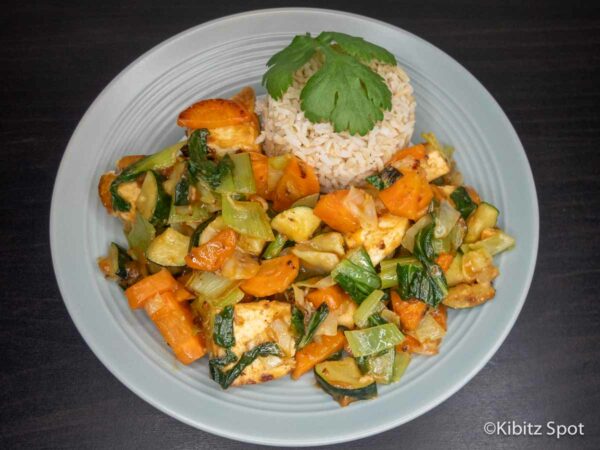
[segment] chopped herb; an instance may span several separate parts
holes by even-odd
[[[300,94],[302,110],[307,118],[313,122],[329,121],[337,132],[348,131],[352,134],[365,135],[374,127],[375,123],[383,118],[383,110],[391,110],[391,93],[383,78],[366,65],[374,60],[396,65],[396,59],[390,52],[361,38],[334,32],[324,32],[315,38],[309,34],[296,36],[288,46],[271,57],[267,64],[268,69],[262,81],[270,96],[279,100],[291,85],[293,80],[293,74],[312,58],[318,52],[323,58],[323,64],[309,79]]]

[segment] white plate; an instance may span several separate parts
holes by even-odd
[[[484,366],[504,340],[524,303],[534,269],[538,243],[538,209],[535,188],[526,155],[512,126],[493,98],[471,74],[443,52],[412,34],[382,22],[342,12],[311,9],[277,9],[245,13],[213,21],[184,32],[155,47],[126,68],[97,98],[80,122],[67,147],[56,180],[52,203],[50,228],[53,262],[58,283],[69,313],[86,342],[108,369],[135,393],[164,412],[184,422],[217,435],[254,443],[293,446],[327,444],[362,438],[398,426],[426,412],[453,394]],[[257,88],[268,57],[288,43],[293,34],[333,30],[359,35],[392,51],[411,77],[417,100],[417,132],[430,130],[457,148],[457,159],[468,183],[476,187],[483,197],[499,207],[502,227],[517,238],[518,248],[499,257],[501,274],[496,283],[499,292],[493,301],[472,310],[449,313],[449,330],[437,357],[416,357],[400,384],[381,388],[378,400],[359,402],[342,409],[315,385],[311,374],[296,382],[284,379],[256,386],[223,390],[209,378],[206,359],[188,367],[178,364],[143,311],[130,311],[119,287],[104,280],[96,266],[96,258],[107,251],[109,241],[124,241],[118,221],[107,215],[97,196],[97,178],[123,154],[152,152],[179,139],[182,131],[175,124],[177,113],[192,102],[205,97],[227,96],[249,83]]]

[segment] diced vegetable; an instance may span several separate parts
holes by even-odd
[[[260,263],[253,257],[246,253],[236,249],[232,255],[225,260],[221,268],[221,274],[227,278],[235,280],[242,280],[249,279],[256,275],[260,269]]]
[[[335,230],[344,233],[352,233],[360,228],[360,223],[344,205],[344,200],[349,191],[347,190],[340,190],[321,196],[314,209],[314,213],[330,227]]]
[[[493,298],[495,294],[495,289],[489,282],[485,283],[466,284],[462,283],[450,288],[447,296],[442,303],[450,308],[461,309],[478,306]]]
[[[391,186],[379,192],[379,197],[389,211],[393,214],[413,220],[418,220],[426,211],[433,197],[433,192],[426,179],[416,172],[407,172]]]
[[[231,172],[222,177],[221,184],[217,187],[216,192],[221,193],[235,193],[252,194],[256,192],[256,188],[251,157],[248,153],[244,152],[230,155],[233,164]]]
[[[219,98],[217,99],[208,99],[197,102],[190,106],[180,113],[177,122],[179,126],[191,129],[214,128],[229,126],[238,125],[251,120],[251,114],[244,106],[232,100]]]
[[[157,327],[165,340],[171,348],[180,362],[184,364],[188,364],[202,357],[206,352],[205,348],[200,335],[198,334],[189,305],[185,302],[178,302],[172,292],[164,292],[149,299],[144,305],[146,311]]]
[[[131,261],[131,257],[127,254],[126,250],[117,244],[113,242],[110,246],[109,251],[110,271],[111,275],[114,275],[122,279],[127,278],[127,269],[126,264]]]
[[[352,300],[339,286],[335,285],[324,288],[313,290],[305,297],[316,308],[320,307],[324,303],[326,303],[331,311],[337,310],[339,308],[345,303]]]
[[[381,301],[384,296],[384,292],[380,290],[374,290],[360,305],[355,311],[353,316],[356,326],[362,328],[366,326],[368,322],[370,316],[377,313],[382,310],[384,306]]]
[[[277,185],[283,174],[285,168],[291,159],[291,157],[288,153],[284,155],[268,157],[267,191],[267,200],[273,200],[273,196]]]
[[[195,292],[198,297],[209,302],[214,306],[215,306],[218,301],[223,298],[232,291],[239,285],[239,281],[231,280],[212,272],[195,272],[186,283],[186,287]]]
[[[395,356],[396,352],[394,348],[390,348],[382,353],[383,354],[374,355],[367,357],[367,374],[373,377],[374,380],[379,383],[386,384],[391,383],[393,377]]]
[[[229,348],[235,345],[234,326],[234,308],[232,304],[225,307],[218,313],[214,316],[213,331],[213,341],[218,345],[225,348]]]
[[[180,206],[172,205],[170,211],[168,222],[170,224],[174,224],[188,222],[188,223],[195,222],[203,222],[208,219],[210,215],[207,209],[203,205],[195,204],[194,205]]]
[[[264,297],[285,291],[292,283],[298,274],[300,264],[298,258],[294,255],[285,255],[262,262],[258,273],[252,278],[243,282],[240,287],[245,292],[256,297]]]
[[[223,210],[222,216],[225,224],[239,233],[268,241],[274,240],[274,236],[271,228],[269,219],[261,205],[259,203],[251,201],[239,201],[233,200],[230,196],[224,195],[222,204]]]
[[[436,259],[435,261],[438,266],[442,269],[442,271],[446,272],[450,266],[454,257],[452,254],[448,253],[440,253]]]
[[[341,257],[345,255],[344,242],[344,238],[340,233],[336,232],[329,232],[320,234],[312,238],[308,243],[311,247],[318,251],[325,252],[334,253]]]
[[[410,362],[411,358],[409,353],[407,352],[396,351],[394,363],[394,368],[391,383],[395,383],[400,381]]]
[[[460,212],[454,209],[447,201],[443,200],[439,203],[439,207],[435,209],[434,218],[435,225],[434,232],[434,237],[439,239],[447,236],[451,231],[460,217],[461,216]]]
[[[337,265],[330,275],[357,303],[361,303],[371,292],[381,287],[381,281],[375,270],[367,253],[364,248],[360,247],[349,252],[346,258]]]
[[[445,334],[444,328],[429,314],[426,314],[420,322],[418,326],[414,331],[414,337],[421,342],[424,342],[428,340],[434,341],[443,338]]]
[[[155,274],[144,278],[128,288],[125,292],[130,308],[135,309],[142,307],[147,300],[159,294],[175,290],[177,286],[177,282],[167,269],[163,269]]]
[[[176,161],[176,157],[180,150],[185,144],[185,142],[178,142],[178,143],[168,147],[152,155],[147,156],[133,164],[129,166],[118,175],[112,182],[110,186],[110,192],[112,196],[112,206],[115,211],[121,211],[126,212],[130,210],[131,205],[119,195],[118,190],[119,185],[129,181],[135,180],[138,176],[145,172],[157,170],[172,166]]]
[[[273,200],[273,209],[277,211],[282,211],[290,207],[296,201],[311,194],[318,194],[320,191],[320,184],[313,168],[297,158],[292,156],[275,188]]]
[[[445,277],[449,287],[468,281],[466,277],[462,270],[462,257],[463,257],[461,253],[457,253],[453,259],[449,267],[445,272]]]
[[[142,251],[145,251],[150,243],[155,237],[155,229],[153,225],[140,214],[136,214],[136,217],[132,227],[127,236],[128,243],[130,248],[136,248]]]
[[[344,332],[352,353],[355,357],[372,355],[386,350],[393,347],[398,344],[404,339],[404,335],[400,331],[396,325],[388,323],[388,324],[378,326],[364,329],[348,331]]]
[[[308,245],[301,244],[296,246],[292,249],[292,253],[301,259],[304,267],[312,270],[317,273],[328,273],[332,271],[340,261],[340,258],[334,253],[323,252],[314,250]]]
[[[416,329],[423,318],[427,310],[427,305],[422,301],[415,299],[402,300],[396,292],[392,291],[391,296],[392,307],[395,313],[399,316],[402,330],[408,331],[412,331]]]
[[[324,322],[327,317],[329,313],[329,308],[327,304],[323,303],[313,314],[310,319],[306,328],[304,334],[297,344],[297,348],[301,349],[310,343],[316,331],[320,325]]]
[[[291,314],[291,325],[293,330],[296,337],[296,341],[299,341],[305,333],[304,318],[304,313],[293,304]]]
[[[251,255],[255,256],[259,256],[262,252],[265,246],[266,242],[265,240],[253,237],[246,235],[240,235],[237,243],[237,247],[241,250]]]
[[[178,302],[191,300],[195,298],[195,296],[190,292],[178,281],[175,289],[174,292],[175,297]]]
[[[300,242],[308,240],[319,226],[321,222],[319,218],[313,212],[311,208],[304,206],[298,206],[284,211],[278,214],[271,222],[271,227],[275,230],[295,241]]]
[[[194,181],[204,180],[211,189],[217,189],[224,177],[231,173],[233,166],[231,158],[227,155],[218,162],[213,161],[208,159],[209,152],[207,142],[209,134],[208,130],[204,128],[194,130],[190,135],[187,142],[189,154],[188,170]]]
[[[413,146],[405,148],[401,150],[394,154],[388,163],[389,164],[407,159],[416,160],[421,160],[425,159],[426,155],[426,150],[424,144],[418,144]]]
[[[453,191],[450,195],[450,197],[454,202],[458,211],[464,219],[467,219],[472,212],[477,208],[477,206],[470,196],[468,192],[464,186],[460,186]]]
[[[268,183],[268,158],[264,154],[256,152],[248,152],[251,162],[252,169],[256,190],[256,194],[266,199],[269,190]]]
[[[379,313],[375,313],[368,317],[367,323],[368,327],[374,327],[380,325],[384,325],[384,324],[388,323]]]
[[[492,256],[509,249],[515,245],[515,239],[505,233],[500,231],[485,239],[469,244],[462,244],[461,249],[464,254],[472,250],[484,249]]]
[[[316,364],[329,359],[338,352],[343,349],[346,341],[343,331],[339,331],[333,336],[321,336],[320,342],[312,342],[296,352],[295,356],[296,364],[292,374],[292,379],[297,379],[305,373],[312,369]]]
[[[236,378],[240,376],[246,367],[253,363],[258,357],[275,356],[280,356],[281,352],[277,344],[270,342],[266,342],[258,345],[242,354],[235,366],[225,373],[215,364],[209,364],[209,369],[211,376],[223,389],[227,389],[234,382]]]
[[[472,243],[479,240],[482,231],[487,228],[491,228],[496,226],[497,220],[499,213],[497,209],[492,205],[488,203],[482,202],[467,220],[467,233],[464,240],[467,243]]]
[[[221,268],[226,260],[234,254],[237,238],[236,233],[230,229],[224,229],[208,242],[192,249],[189,255],[185,256],[185,264],[193,269],[207,271],[215,271]]]
[[[204,221],[197,226],[194,231],[190,238],[190,244],[188,249],[190,250],[194,247],[196,247],[200,244],[201,236],[204,231],[214,220],[210,220],[210,217]]]
[[[303,197],[295,201],[291,206],[292,208],[298,206],[305,206],[310,208],[314,208],[316,205],[319,199],[320,194],[318,193],[314,193],[316,194],[311,194],[305,197]]]
[[[432,219],[431,215],[425,215],[412,225],[406,232],[402,240],[402,246],[412,253],[414,248],[415,237],[420,231],[431,223],[433,219]]]
[[[349,356],[338,361],[325,361],[316,365],[314,371],[317,382],[322,387],[324,391],[331,395],[341,406],[345,406],[354,401],[373,398],[377,396],[377,386],[372,377],[363,375],[358,367],[355,360]]]
[[[282,234],[277,234],[274,241],[270,242],[262,255],[262,259],[271,259],[278,256],[281,252],[288,241],[286,236]]]
[[[397,169],[392,166],[387,166],[378,174],[372,175],[366,178],[366,181],[372,185],[379,190],[382,190],[394,184],[402,175]]]
[[[171,205],[171,198],[163,189],[160,176],[152,171],[146,173],[144,181],[141,188],[141,192],[137,199],[136,204],[137,211],[147,220],[155,226],[159,227],[165,224],[169,216]]]
[[[404,257],[398,258],[385,260],[381,261],[380,265],[381,271],[379,275],[381,280],[381,288],[384,289],[389,289],[387,288],[398,286],[398,279],[396,266],[398,265],[411,264],[419,266],[420,264],[416,258],[412,257]]]
[[[175,186],[173,201],[174,206],[181,206],[189,204],[189,188],[190,186],[189,181],[185,175],[184,175]]]
[[[362,229],[369,230],[373,230],[377,228],[378,222],[377,210],[375,204],[374,198],[364,190],[352,186],[343,200],[343,205],[358,221]]]
[[[169,227],[163,233],[152,240],[146,251],[146,256],[148,260],[164,267],[180,267],[185,265],[186,261],[185,259],[188,252],[190,238]]]

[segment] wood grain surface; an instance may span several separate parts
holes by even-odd
[[[600,448],[600,105],[600,16],[597,2],[443,1],[387,1],[295,1],[294,6],[317,6],[350,11],[381,19],[419,35],[454,57],[479,79],[503,107],[522,140],[532,167],[540,201],[541,237],[537,268],[528,300],[514,328],[494,358],[469,384],[437,408],[405,425],[371,438],[337,446],[341,448]],[[51,263],[48,234],[51,191],[62,153],[79,119],[103,87],[137,56],[174,34],[208,20],[246,10],[285,5],[274,1],[222,1],[89,1],[3,2],[0,32],[0,155],[0,289],[0,448],[44,448],[243,449],[255,447],[216,437],[184,425],[148,405],[115,379],[88,348],[71,322],[58,292]],[[489,437],[483,431],[484,422],[499,420],[584,424],[584,436],[558,439],[547,437]]]

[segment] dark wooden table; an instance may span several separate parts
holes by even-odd
[[[420,1],[386,2],[370,0],[365,2],[315,1],[303,4],[346,10],[385,20],[419,35],[456,58],[487,87],[507,113],[522,140],[532,167],[540,200],[541,236],[537,268],[529,297],[514,329],[493,359],[467,386],[435,409],[408,424],[369,439],[343,445],[347,448],[560,448],[600,448],[600,180],[600,11],[576,2],[460,1]],[[174,420],[145,403],[117,381],[93,355],[72,324],[57,289],[50,258],[48,222],[52,185],[64,148],[79,119],[102,88],[134,58],[170,36],[207,20],[246,10],[282,5],[278,2],[253,0],[220,2],[132,0],[93,2],[4,2],[0,31],[1,93],[0,285],[3,293],[0,303],[0,448],[246,448],[250,446],[209,435]],[[585,436],[557,439],[546,437],[488,437],[483,430],[484,422],[501,420],[538,423],[584,424]]]

